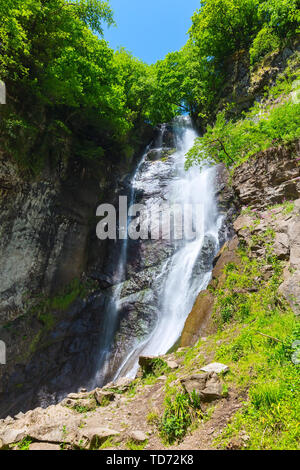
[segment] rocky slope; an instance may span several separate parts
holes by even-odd
[[[127,379],[121,379],[115,383],[111,383],[102,389],[97,389],[90,392],[83,391],[77,394],[71,394],[59,404],[45,409],[38,408],[25,414],[20,413],[14,418],[9,417],[4,420],[0,421],[0,448],[18,450],[23,447],[32,450],[113,449],[157,449],[164,448],[157,435],[154,417],[162,413],[167,374],[157,378],[153,384],[146,384],[144,380],[134,381]],[[241,406],[238,396],[234,394],[228,399],[224,399],[220,378],[216,372],[208,372],[186,375],[180,378],[183,367],[183,356],[170,355],[164,357],[170,370],[176,371],[177,382],[191,395],[193,389],[201,394],[202,408],[204,414],[212,403],[218,403],[218,410],[213,420],[203,424],[199,430],[202,440],[197,442],[197,447],[204,449],[210,448],[213,433],[218,434],[231,415]],[[147,365],[151,367],[151,358],[147,358]],[[190,443],[188,448],[192,448],[194,444]]]
[[[181,338],[181,346],[188,346],[194,344],[201,335],[208,331],[213,331],[213,326],[210,321],[214,305],[214,297],[210,290],[210,286],[222,285],[222,272],[226,264],[231,262],[238,263],[238,256],[236,252],[239,244],[250,245],[253,256],[261,257],[266,253],[263,245],[264,233],[268,230],[272,235],[272,248],[274,255],[285,262],[284,278],[280,290],[282,294],[290,303],[297,314],[299,310],[300,295],[299,288],[299,244],[300,230],[299,207],[300,185],[300,167],[299,163],[300,149],[300,142],[297,141],[286,146],[271,148],[257,155],[237,168],[233,174],[231,183],[225,192],[225,197],[231,199],[237,203],[241,214],[235,219],[233,224],[236,235],[224,245],[221,251],[215,259],[215,264],[210,285],[207,290],[200,293],[197,299],[192,311],[187,320]],[[284,205],[290,203],[290,210],[285,210]],[[267,269],[272,270],[270,265]]]

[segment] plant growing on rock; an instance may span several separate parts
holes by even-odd
[[[182,440],[191,424],[197,419],[199,419],[202,415],[200,404],[200,398],[194,390],[190,397],[190,395],[181,391],[176,393],[174,397],[167,396],[165,403],[165,410],[160,422],[159,427],[160,434],[163,440],[164,441],[169,444]]]

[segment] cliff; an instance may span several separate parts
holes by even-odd
[[[96,237],[96,208],[100,203],[115,202],[116,195],[132,173],[143,147],[154,138],[154,130],[147,126],[136,130],[135,141],[136,148],[131,158],[111,156],[107,153],[103,160],[97,163],[83,161],[70,154],[67,159],[53,166],[47,166],[36,176],[29,175],[6,153],[2,152],[0,162],[0,212],[1,228],[0,257],[0,336],[7,346],[7,365],[0,367],[0,414],[8,414],[10,409],[18,410],[55,401],[71,387],[76,387],[93,374],[95,365],[91,359],[94,349],[98,349],[103,333],[103,324],[101,317],[106,300],[94,275],[96,268],[100,273],[107,257],[107,244]],[[42,390],[46,384],[50,384],[47,393]]]

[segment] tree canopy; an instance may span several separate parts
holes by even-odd
[[[117,154],[128,153],[133,129],[145,123],[153,125],[170,120],[177,114],[188,111],[195,117],[207,116],[215,105],[215,100],[224,80],[226,59],[241,49],[250,51],[252,64],[260,60],[266,53],[284,43],[286,39],[295,35],[299,27],[299,0],[207,0],[200,3],[200,7],[193,16],[187,44],[179,51],[170,53],[156,64],[148,65],[137,59],[125,50],[113,51],[103,37],[103,24],[114,25],[113,13],[107,0],[0,0],[0,78],[6,82],[8,95],[8,106],[1,108],[2,119],[0,125],[2,145],[11,153],[19,154],[24,164],[24,145],[34,149],[29,160],[42,144],[54,147],[52,155],[61,153],[64,143],[72,134],[77,140],[75,151],[85,158],[102,158],[104,150]]]
[[[24,147],[22,140],[33,141],[43,133],[47,134],[49,142],[54,139],[54,132],[60,141],[79,127],[87,130],[86,135],[93,133],[98,136],[102,147],[118,149],[120,153],[128,148],[129,132],[137,122],[148,122],[155,124],[173,117],[172,104],[161,104],[157,97],[155,79],[155,69],[143,63],[124,50],[114,52],[103,38],[103,24],[113,25],[113,15],[108,2],[100,0],[75,0],[71,2],[64,0],[0,0],[0,13],[2,21],[0,27],[0,77],[7,83],[9,107],[1,110],[4,118],[1,124],[2,136],[6,136],[5,143],[9,142],[12,149],[16,151],[19,144],[22,152]],[[104,154],[98,143],[90,155]]]

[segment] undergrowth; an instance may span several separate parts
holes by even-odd
[[[165,399],[165,409],[162,417],[158,424],[158,428],[162,439],[165,444],[171,444],[177,441],[181,441],[186,434],[190,426],[198,420],[202,418],[201,404],[199,395],[194,391],[191,395],[181,390],[179,391],[175,388],[170,388]]]

